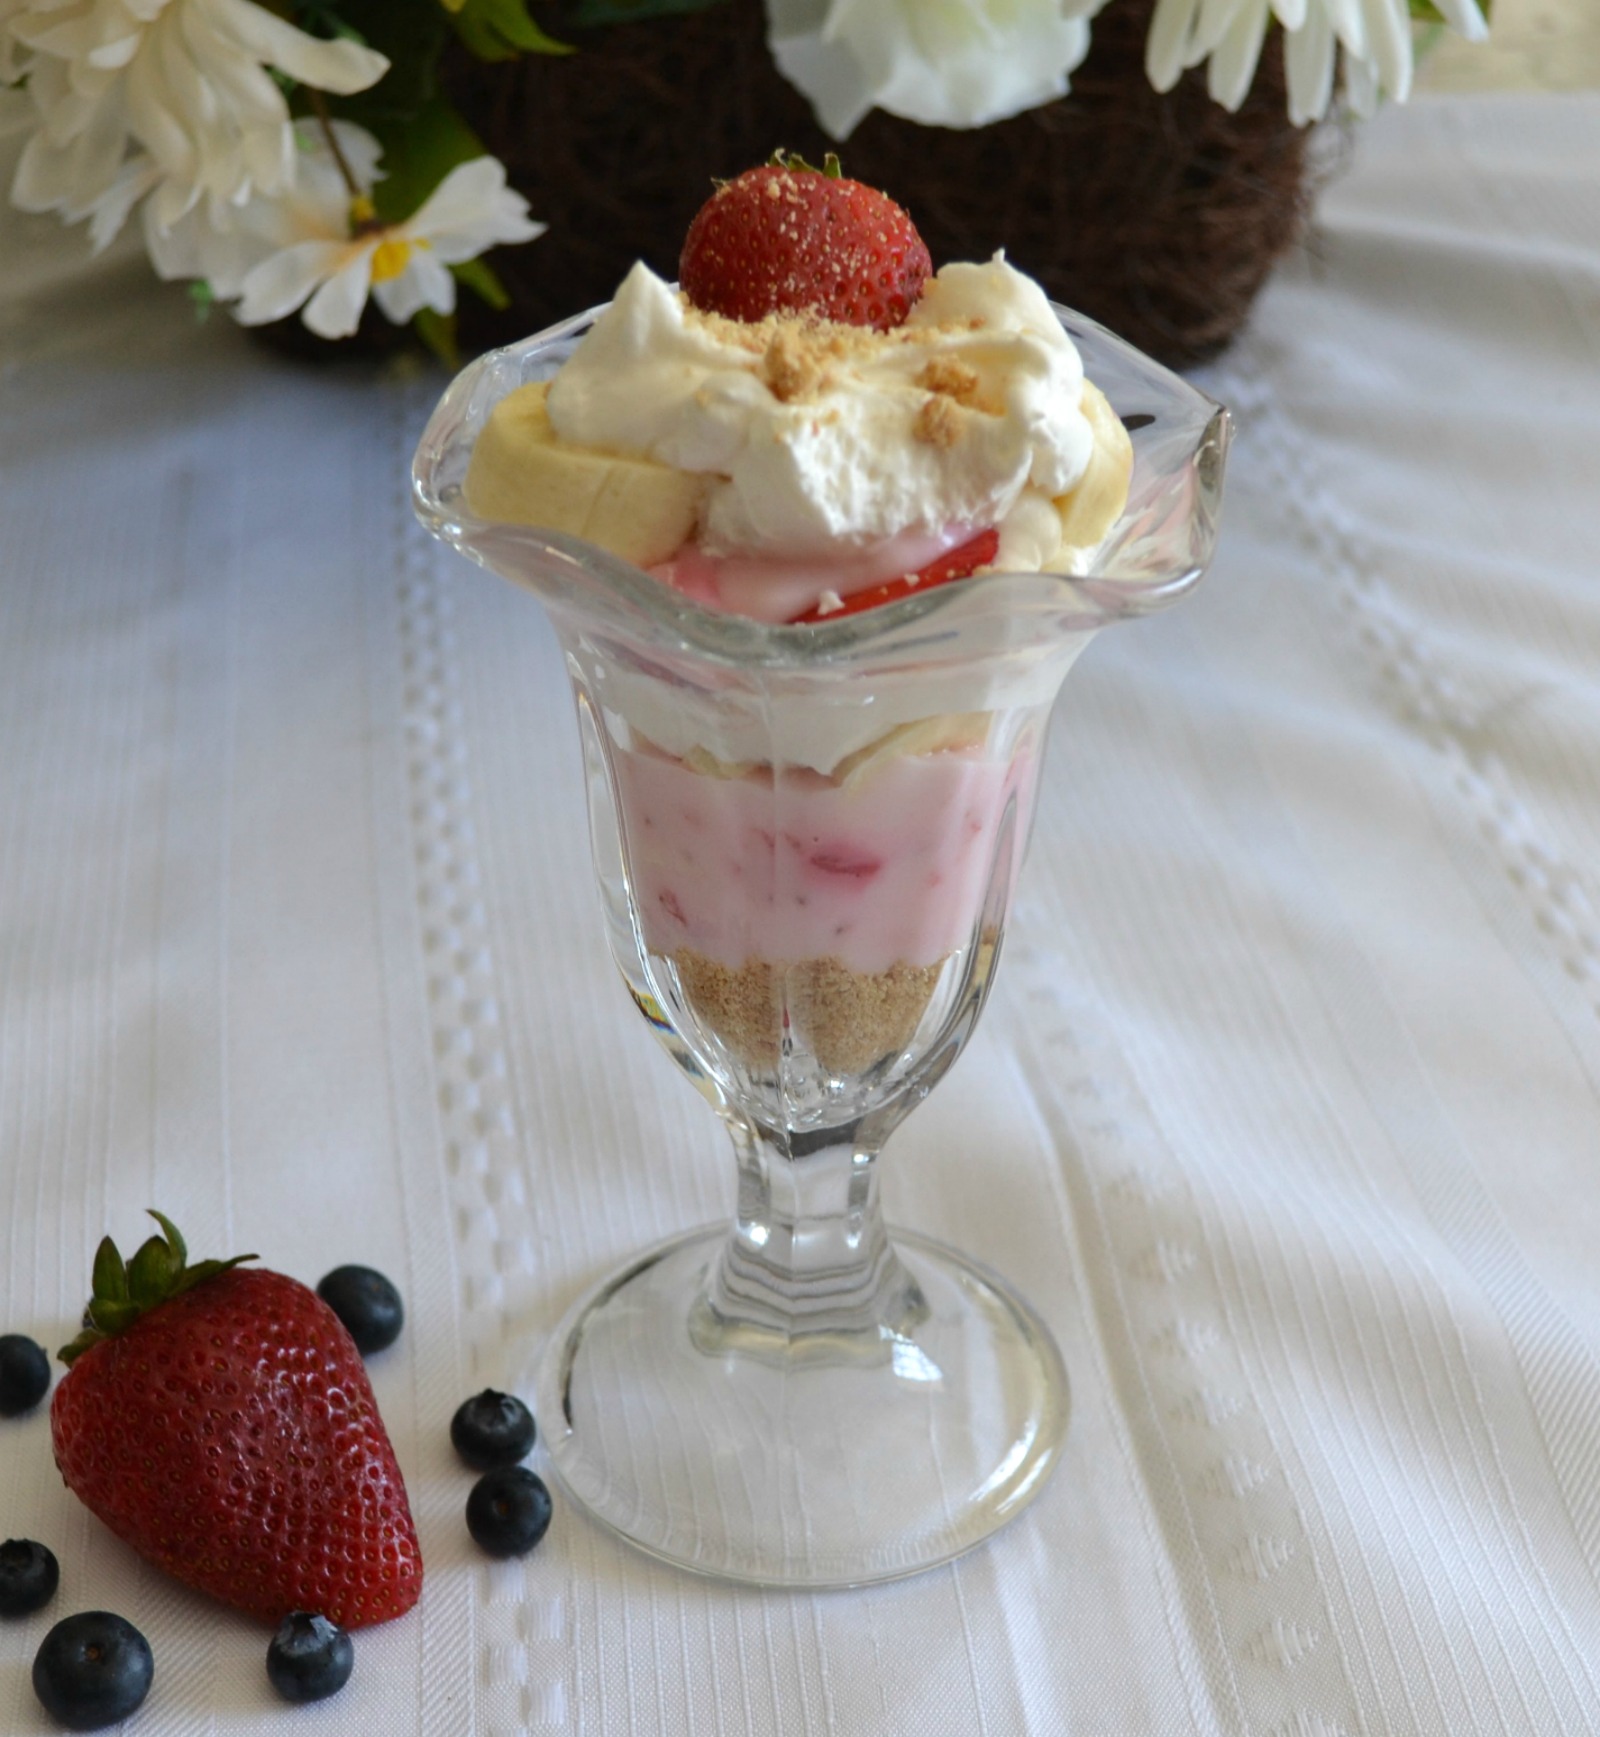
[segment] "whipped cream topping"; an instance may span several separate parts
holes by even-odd
[[[1060,528],[1050,501],[1073,488],[1089,463],[1094,437],[1081,409],[1082,363],[1038,286],[997,256],[986,264],[947,264],[928,284],[904,326],[888,332],[776,317],[750,326],[697,311],[642,263],[635,266],[551,385],[547,410],[557,434],[573,444],[644,456],[712,478],[698,538],[708,553],[830,560],[907,533],[946,539],[952,526],[999,526],[1001,570],[1037,570],[1055,554]]]

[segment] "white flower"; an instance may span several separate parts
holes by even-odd
[[[874,107],[916,122],[958,128],[979,127],[1045,102],[1066,92],[1069,74],[1088,52],[1088,18],[1105,0],[767,0],[770,49],[782,74],[809,98],[823,128],[840,140]]]
[[[1146,63],[1149,80],[1158,91],[1171,90],[1185,69],[1208,60],[1208,88],[1215,101],[1236,110],[1250,88],[1270,19],[1275,16],[1284,28],[1289,114],[1298,126],[1325,114],[1334,86],[1336,50],[1343,50],[1346,95],[1358,112],[1369,113],[1381,95],[1403,102],[1410,92],[1413,62],[1408,0],[1158,0],[1147,41]],[[1477,0],[1434,0],[1445,20],[1469,40],[1483,40],[1488,27]]]
[[[245,278],[256,266],[287,247],[310,240],[346,240],[351,232],[351,188],[319,121],[301,120],[295,124],[296,173],[292,187],[274,196],[259,194],[223,214],[220,223],[214,223],[206,209],[197,205],[165,229],[156,222],[150,205],[144,209],[145,241],[155,271],[163,280],[204,279],[216,299],[229,302],[240,297]],[[361,194],[366,196],[380,177],[381,145],[365,128],[336,119],[330,123],[344,163]]]
[[[165,229],[203,199],[214,218],[258,192],[275,193],[289,185],[295,172],[293,134],[284,94],[267,71],[269,67],[313,88],[344,94],[367,88],[387,71],[387,59],[358,43],[314,39],[252,0],[0,0],[0,30],[12,43],[0,56],[14,74],[23,72],[36,126],[21,155],[11,195],[15,204],[30,211],[59,210],[68,221],[92,216],[97,245],[109,240],[139,198],[151,193],[155,221]]]
[[[300,171],[292,190],[276,199],[257,195],[220,227],[209,223],[198,209],[164,232],[147,221],[147,241],[161,277],[204,277],[219,300],[239,300],[234,314],[245,325],[272,322],[303,306],[306,326],[323,338],[340,339],[355,332],[369,294],[392,322],[403,324],[425,306],[445,315],[455,308],[456,282],[448,267],[474,258],[492,246],[533,240],[546,227],[529,219],[525,199],[507,187],[504,166],[491,156],[478,158],[454,168],[413,215],[397,225],[376,225],[364,196],[378,177],[379,146],[369,133],[347,123],[333,123],[344,166],[342,170],[319,125],[300,122]],[[348,169],[360,190],[354,198],[343,170]]]

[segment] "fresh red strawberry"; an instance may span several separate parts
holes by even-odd
[[[996,529],[987,529],[954,548],[948,550],[914,573],[900,576],[860,590],[843,599],[840,606],[826,611],[817,605],[793,619],[790,625],[809,624],[836,620],[898,600],[915,592],[971,576],[977,569],[992,562],[999,550],[999,535]]]
[[[69,1365],[50,1406],[53,1447],[65,1483],[110,1529],[142,1555],[186,1583],[273,1624],[295,1609],[317,1612],[345,1628],[385,1621],[410,1609],[421,1592],[422,1562],[402,1480],[355,1343],[329,1307],[310,1288],[276,1272],[213,1260],[189,1266],[183,1239],[167,1219],[153,1212],[165,1235],[148,1239],[126,1265],[109,1237],[97,1252],[88,1327],[60,1356]]]
[[[805,313],[840,322],[886,330],[902,323],[932,270],[929,252],[905,211],[885,195],[841,174],[837,157],[830,153],[821,171],[779,151],[771,162],[719,186],[690,224],[680,258],[680,287],[696,308],[752,323],[774,313]]]

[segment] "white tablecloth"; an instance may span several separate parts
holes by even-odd
[[[1600,98],[1425,99],[1366,128],[1304,255],[1281,273],[1244,342],[1204,382],[1240,415],[1222,549],[1207,585],[1173,614],[1101,637],[1067,685],[1030,865],[995,999],[971,1051],[889,1151],[890,1211],[1000,1267],[1039,1305],[1063,1344],[1076,1396],[1067,1463],[1021,1522],[955,1566],[876,1591],[807,1597],[726,1590],[649,1565],[566,1510],[526,1563],[489,1566],[467,1541],[446,1424],[458,1398],[509,1380],[576,1292],[635,1247],[729,1208],[733,1169],[705,1107],[658,1052],[604,958],[565,679],[538,606],[430,545],[410,522],[405,462],[438,381],[294,367],[191,309],[123,253],[91,269],[48,222],[6,215],[0,250],[0,1327],[60,1344],[76,1320],[101,1232],[134,1242],[157,1204],[205,1251],[249,1250],[308,1281],[347,1259],[388,1270],[409,1300],[407,1335],[371,1369],[412,1493],[430,1573],[419,1612],[359,1637],[356,1679],[319,1709],[279,1712],[262,1670],[263,1633],[144,1568],[61,1488],[43,1415],[0,1424],[0,1534],[50,1541],[64,1573],[53,1611],[0,1626],[0,1732],[42,1730],[27,1668],[50,1615],[108,1606],[150,1636],[158,1668],[137,1732],[788,1734],[1128,1737],[1539,1737],[1600,1731],[1600,595],[1594,517],[1600,458]]]

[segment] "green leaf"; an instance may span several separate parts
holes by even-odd
[[[486,147],[457,111],[442,98],[435,98],[414,114],[399,122],[383,117],[372,129],[384,150],[382,165],[385,177],[376,183],[372,195],[379,219],[389,225],[411,216],[455,166],[486,154]]]
[[[127,1270],[119,1250],[110,1236],[105,1236],[100,1243],[95,1256],[92,1275],[92,1289],[94,1297],[109,1302],[124,1302],[130,1297]]]
[[[132,1323],[143,1311],[138,1302],[130,1300],[115,1302],[97,1299],[90,1307],[89,1314],[93,1327],[102,1336],[114,1335]]]
[[[511,306],[511,298],[500,278],[481,257],[452,265],[449,269],[458,282],[470,289],[482,300],[497,311],[504,311]]]
[[[466,48],[479,59],[493,61],[512,59],[523,53],[567,54],[572,52],[571,46],[552,38],[538,26],[528,14],[525,0],[466,0],[460,9],[450,14],[450,22]]]
[[[453,372],[460,369],[460,358],[457,340],[457,323],[454,315],[441,315],[431,308],[423,307],[413,319],[412,326],[418,337],[434,356]]]
[[[798,153],[776,148],[768,160],[768,165],[796,173],[818,173],[829,179],[843,179],[841,159],[837,153],[830,151],[825,153],[823,166],[819,169]]]
[[[149,1309],[167,1298],[182,1267],[167,1241],[161,1237],[151,1237],[142,1244],[128,1263],[128,1283],[133,1302],[142,1309]],[[102,1324],[97,1314],[96,1325]]]
[[[156,1209],[147,1209],[148,1213],[158,1224],[162,1230],[179,1269],[183,1268],[187,1263],[188,1253],[185,1240],[172,1221]]]
[[[93,1269],[93,1295],[82,1317],[82,1333],[57,1353],[67,1365],[95,1343],[124,1331],[143,1315],[210,1278],[256,1256],[250,1253],[225,1260],[207,1260],[190,1267],[185,1239],[171,1220],[154,1208],[149,1212],[164,1234],[148,1238],[126,1265],[111,1237],[104,1237],[96,1252]]]
[[[223,1272],[230,1270],[243,1262],[258,1259],[253,1252],[223,1260],[207,1260],[186,1268],[178,1274],[170,1289],[169,1295],[174,1297],[182,1295]]]
[[[94,1345],[103,1341],[104,1335],[89,1327],[81,1332],[66,1345],[58,1349],[57,1356],[62,1363],[70,1367],[83,1353]]]

